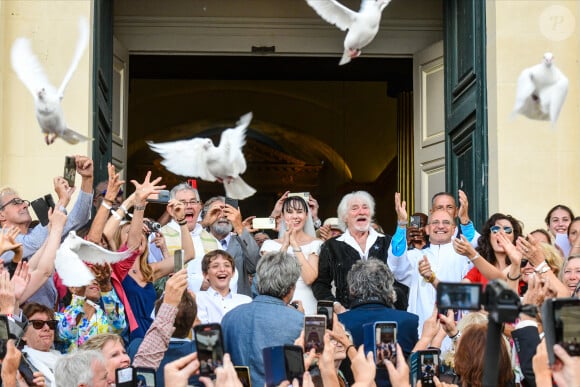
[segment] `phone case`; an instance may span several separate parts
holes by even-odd
[[[65,159],[65,163],[63,176],[66,181],[68,182],[69,186],[70,187],[74,187],[75,183],[76,171],[76,165],[75,158],[73,157],[66,156]]]
[[[43,226],[46,226],[49,222],[48,211],[49,213],[49,207],[44,197],[35,200],[30,203],[30,204],[38,219]]]

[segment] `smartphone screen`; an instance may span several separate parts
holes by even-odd
[[[333,328],[333,301],[326,301],[322,300],[324,301],[318,301],[317,306],[317,314],[325,316],[327,321],[326,320],[326,325],[327,329],[332,330]]]
[[[384,361],[387,359],[396,365],[396,342],[397,326],[396,322],[377,322],[375,325],[375,360],[377,368],[386,368]]]
[[[135,369],[135,377],[136,381],[135,386],[138,387],[156,387],[156,373],[154,369],[150,368],[145,368],[139,367]]]
[[[554,305],[554,318],[555,342],[563,347],[567,351],[570,356],[580,356],[580,324],[578,323],[580,320],[580,307],[577,303],[555,302]]]
[[[184,265],[184,259],[183,261],[184,254],[184,250],[182,249],[178,249],[174,251],[174,273],[176,273],[182,269]]]
[[[235,370],[238,377],[243,387],[251,387],[251,379],[250,374],[249,367],[243,366],[234,366]]]
[[[427,350],[425,351],[420,351],[419,356],[419,365],[420,379],[423,386],[434,386],[433,376],[439,377],[439,352],[436,350]]]
[[[324,336],[326,328],[326,316],[322,315],[314,315],[310,316],[305,316],[304,321],[305,321],[304,328],[304,351],[307,353],[311,351],[314,347],[316,353],[322,353],[324,348]]]
[[[116,387],[133,387],[134,379],[134,370],[131,366],[126,368],[122,368],[116,369],[115,373],[116,373],[115,383]]]
[[[284,354],[286,373],[286,380],[290,381],[295,379],[299,379],[301,385],[302,378],[305,371],[304,366],[304,357],[302,349],[300,346],[290,345],[284,345]]]
[[[196,326],[194,328],[198,357],[200,364],[200,376],[210,376],[214,374],[216,368],[223,365],[223,358],[224,352],[222,334],[220,325],[216,323],[209,324],[204,324]]]
[[[415,216],[411,216],[410,221],[410,227],[420,228],[421,222],[421,217],[416,215]]]
[[[9,338],[9,328],[8,321],[6,316],[0,316],[0,359],[4,358],[7,350],[6,345]]]
[[[64,179],[68,182],[69,187],[74,187],[75,183],[76,171],[76,162],[74,157],[66,156],[65,159],[64,171],[63,175]]]
[[[451,283],[439,282],[437,289],[437,304],[440,311],[444,311],[448,309],[471,310],[480,310],[481,306],[480,307],[481,284]]]
[[[276,222],[274,218],[254,218],[252,221],[252,228],[257,229],[263,229],[261,230],[268,229],[275,229],[276,225]]]
[[[233,199],[228,197],[225,197],[225,204],[229,205],[235,208],[238,208],[238,201],[237,199]]]

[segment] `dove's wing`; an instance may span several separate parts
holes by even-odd
[[[72,251],[70,244],[63,242],[57,251],[55,261],[55,268],[64,285],[76,287],[88,285],[95,279],[94,275],[91,271],[79,258],[76,252]]]
[[[246,131],[253,117],[251,111],[240,118],[236,128],[228,129],[222,132],[217,150],[221,155],[225,155],[227,159],[226,161],[229,169],[232,171],[231,176],[237,176],[246,171],[246,162],[241,150],[246,141]]]
[[[558,118],[566,97],[568,89],[568,81],[567,77],[562,74],[560,78],[555,84],[550,87],[551,94],[550,105],[550,109],[549,113],[552,124],[555,124]]]
[[[74,56],[70,66],[62,82],[58,91],[59,98],[62,99],[64,94],[64,91],[66,87],[77,67],[81,59],[88,44],[89,38],[89,27],[86,18],[81,17],[79,21],[79,35]]]
[[[147,143],[151,149],[161,155],[163,158],[162,164],[171,172],[175,174],[187,177],[198,177],[203,180],[212,182],[216,181],[216,177],[209,172],[207,166],[207,152],[206,147],[209,143],[211,148],[215,148],[210,139],[204,138],[193,138],[193,139],[162,143],[155,143],[148,141]]]
[[[357,12],[351,10],[335,0],[306,0],[309,5],[326,21],[337,26],[340,29],[344,31],[350,28],[351,25],[358,15]]]
[[[517,83],[516,98],[513,110],[514,114],[522,111],[520,110],[526,105],[526,101],[531,95],[535,91],[535,86],[532,77],[532,68],[527,68],[522,71],[518,79]]]
[[[81,238],[79,247],[75,249],[78,256],[84,262],[95,264],[100,264],[107,263],[112,264],[128,258],[134,253],[130,249],[122,252],[113,252],[102,247],[94,243]]]
[[[37,94],[42,88],[54,90],[54,88],[50,83],[43,68],[32,50],[30,40],[26,38],[18,38],[14,43],[11,50],[11,64],[18,77],[28,89],[35,99],[37,98]]]

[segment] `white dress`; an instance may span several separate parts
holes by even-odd
[[[296,287],[293,299],[301,301],[304,307],[305,315],[314,315],[317,311],[317,300],[314,295],[310,286],[305,283],[301,275],[296,283]],[[308,244],[300,246],[307,261],[311,253],[319,255],[321,244],[322,246],[323,240],[315,239]],[[280,251],[282,244],[273,240],[265,240],[260,250],[261,254],[273,251]],[[287,252],[291,256],[295,255],[290,245]]]

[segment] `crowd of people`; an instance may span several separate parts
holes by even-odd
[[[415,383],[407,361],[416,351],[436,350],[441,354],[429,369],[435,385],[482,386],[489,321],[486,310],[437,310],[437,285],[444,283],[491,285],[499,282],[522,301],[518,317],[503,326],[497,359],[498,386],[580,386],[580,359],[557,344],[549,349],[543,337],[545,332],[540,309],[546,298],[577,297],[580,285],[580,220],[565,204],[552,207],[545,218],[546,228],[525,232],[523,224],[513,216],[496,212],[479,227],[469,219],[469,198],[459,189],[458,205],[453,194],[442,192],[433,196],[429,214],[407,213],[406,202],[396,192],[392,209],[398,218],[391,235],[374,222],[375,198],[365,191],[350,192],[341,199],[334,218],[318,219],[319,203],[313,196],[282,194],[273,208],[255,216],[270,216],[276,225],[274,230],[254,230],[251,217],[242,217],[242,208],[221,195],[203,200],[197,189],[186,183],[171,187],[165,213],[158,219],[146,218],[148,199],[167,188],[150,173],[130,182],[134,189],[126,198],[121,188],[125,183],[110,163],[107,181],[94,184],[92,159],[77,155],[74,160],[81,182],[75,204],[69,205],[75,189],[63,177],[54,178],[54,191],[58,199],[50,213],[48,226],[33,222],[28,202],[10,187],[0,190],[0,251],[3,265],[0,274],[0,314],[6,317],[11,338],[0,343],[6,349],[1,372],[3,386],[114,386],[118,372],[135,366],[154,370],[158,386],[243,386],[233,366],[248,366],[252,385],[262,387],[267,380],[263,348],[293,344],[305,348],[304,316],[319,314],[318,301],[332,302],[332,325],[314,350],[304,353],[305,373],[297,380],[280,381],[280,385],[327,386],[408,386]],[[64,275],[54,269],[61,244],[70,231],[109,252],[125,252],[128,257],[116,263],[86,263],[95,278],[82,286],[66,286]],[[199,324],[220,324],[223,341],[224,358],[199,359],[194,331]],[[368,324],[390,322],[396,327],[387,344],[378,340],[367,346]],[[548,360],[553,350],[557,360],[550,366]],[[183,258],[183,268],[177,265],[176,254]],[[32,366],[28,376],[21,364]],[[210,369],[212,377],[199,374]]]

